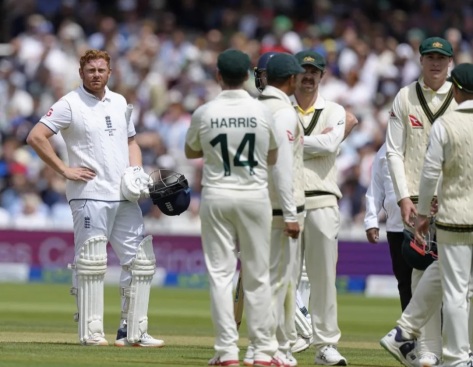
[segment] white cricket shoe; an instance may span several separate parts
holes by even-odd
[[[109,345],[108,341],[104,338],[103,334],[99,333],[94,333],[87,339],[81,343],[82,345],[87,346],[107,346]]]
[[[440,365],[440,361],[438,357],[433,353],[429,352],[427,352],[420,355],[419,362],[420,367],[431,367],[438,366]]]
[[[294,357],[291,352],[292,351],[288,351],[286,354],[285,359],[285,366],[290,367],[296,367],[298,364],[297,360]]]
[[[403,337],[402,330],[398,327],[396,327],[380,340],[380,345],[402,364],[407,367],[419,367],[419,364],[417,356],[415,352],[415,339],[407,339]]]
[[[208,365],[211,366],[228,366],[226,367],[235,366],[239,366],[239,362],[238,358],[229,360],[221,360],[219,355],[217,353],[213,358],[208,361]]]
[[[116,340],[114,344],[115,346],[120,347],[129,347],[127,346],[136,347],[150,347],[159,348],[164,346],[165,344],[163,340],[157,339],[154,338],[147,333],[143,333],[139,341],[134,343],[131,343],[128,341],[126,336]]]
[[[315,360],[315,364],[321,365],[336,366],[347,366],[347,362],[346,358],[341,355],[337,350],[335,345],[327,345],[322,347],[321,347],[316,355]]]
[[[286,355],[282,352],[278,350],[273,356],[271,360],[269,361],[265,361],[255,360],[253,366],[256,367],[289,367],[288,363],[286,359]]]
[[[306,338],[301,335],[298,335],[298,336],[295,343],[291,348],[291,352],[294,353],[302,352],[310,347],[312,341],[311,338]]]
[[[244,366],[248,366],[249,367],[253,366],[254,362],[254,347],[251,345],[249,345],[245,354],[243,361]]]

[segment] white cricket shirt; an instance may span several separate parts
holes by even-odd
[[[136,134],[133,123],[126,120],[125,115],[127,103],[123,96],[110,90],[106,87],[104,99],[100,100],[80,86],[63,97],[52,106],[46,115],[41,118],[40,122],[46,125],[56,134],[60,131],[66,143],[70,167],[86,167],[95,171],[96,177],[89,182],[67,180],[66,194],[68,201],[75,199],[86,199],[104,201],[116,201],[123,200],[120,189],[121,176],[129,163],[128,138]]]
[[[270,111],[260,102],[252,97],[245,90],[224,90],[213,100],[201,106],[193,113],[191,124],[186,137],[186,142],[190,148],[196,151],[203,151],[204,166],[203,171],[202,185],[208,187],[243,190],[263,189],[267,187],[268,177],[267,155],[269,150],[276,149],[278,145],[272,127],[272,116]]]

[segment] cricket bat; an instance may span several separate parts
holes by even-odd
[[[238,330],[240,326],[242,320],[243,310],[244,300],[244,296],[242,280],[242,270],[240,269],[239,275],[236,287],[234,298],[234,318],[236,323],[237,329]]]

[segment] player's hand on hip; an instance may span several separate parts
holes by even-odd
[[[96,177],[96,173],[92,169],[85,167],[77,167],[73,168],[69,167],[64,170],[62,174],[67,179],[75,181],[82,181],[86,182],[91,180],[95,178]]]
[[[284,231],[285,235],[286,235],[291,238],[297,239],[299,237],[300,231],[300,227],[298,222],[285,222],[285,226]]]
[[[402,219],[405,224],[411,227],[415,227],[415,220],[417,216],[417,209],[415,205],[409,197],[408,197],[401,199],[399,203],[400,206]]]
[[[377,228],[371,228],[367,230],[366,229],[366,234],[367,238],[370,243],[378,243],[379,237],[379,229]]]

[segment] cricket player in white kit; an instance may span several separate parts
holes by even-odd
[[[338,200],[342,195],[336,181],[337,173],[335,162],[341,143],[345,136],[346,111],[341,105],[326,100],[318,94],[318,87],[325,70],[325,59],[318,53],[311,51],[301,51],[295,55],[301,66],[305,68],[305,73],[298,75],[294,103],[299,119],[304,131],[304,175],[306,215],[302,240],[307,274],[310,285],[309,309],[313,330],[313,344],[316,349],[315,364],[347,366],[347,360],[337,351],[337,345],[341,335],[338,325],[337,312],[336,267],[338,256],[338,235],[340,223]]]
[[[308,348],[309,348],[312,338],[312,326],[310,320],[310,316],[307,310],[307,303],[304,304],[299,289],[296,289],[296,304],[294,317],[297,334],[296,341],[291,340],[290,344],[292,344],[290,353],[296,353],[301,352]],[[254,69],[255,85],[257,89],[262,93],[268,83],[266,70],[268,62],[273,56],[278,54],[280,52],[270,51],[261,55],[258,61],[257,65]],[[244,362],[248,359],[252,362],[251,345],[246,354]],[[296,269],[296,277],[298,283],[299,281],[299,277],[300,269]],[[291,135],[295,135],[293,131]],[[289,355],[289,360],[292,360]]]
[[[193,114],[191,124],[186,137],[186,156],[191,159],[203,157],[202,197],[200,211],[203,249],[209,276],[212,317],[216,334],[214,348],[216,353],[208,365],[239,366],[238,333],[233,312],[233,281],[236,270],[238,246],[240,251],[241,268],[244,275],[243,287],[249,340],[254,347],[254,366],[282,366],[283,362],[275,356],[277,349],[274,318],[272,314],[271,291],[269,277],[271,206],[268,191],[268,164],[275,164],[278,145],[272,126],[272,115],[264,105],[250,96],[243,88],[243,83],[249,78],[250,56],[240,51],[231,49],[220,53],[217,62],[217,79],[223,90],[215,99],[198,108]]]
[[[273,168],[274,175],[270,176],[269,187],[273,217],[271,230],[270,273],[274,304],[274,313],[277,320],[277,326],[276,333],[279,345],[279,350],[286,360],[285,366],[296,366],[297,362],[291,352],[291,346],[295,343],[297,336],[295,325],[296,292],[299,273],[301,256],[299,234],[302,230],[304,219],[304,196],[303,181],[304,177],[303,162],[303,141],[302,130],[298,124],[297,116],[288,97],[293,94],[295,87],[295,77],[304,71],[292,54],[279,53],[269,59],[266,69],[267,84],[259,98],[273,113],[274,121],[274,127],[281,143],[277,162]]]
[[[414,233],[414,221],[417,214],[416,205],[419,193],[419,185],[423,161],[428,143],[429,133],[437,118],[456,108],[457,104],[453,98],[452,84],[447,81],[448,69],[452,62],[453,49],[448,41],[439,37],[432,37],[424,40],[418,49],[421,55],[422,74],[418,80],[402,88],[394,99],[386,135],[387,160],[402,218],[407,231]],[[426,361],[425,365],[438,365],[442,350],[441,331],[441,311],[439,306],[421,331],[417,346],[417,354],[421,362]],[[424,279],[423,284],[424,292],[431,297],[432,301],[423,303],[430,308],[432,304],[438,304],[439,294],[434,291],[438,283],[438,277],[429,276]],[[423,270],[414,269],[412,275],[413,302],[417,286],[421,277],[431,272],[437,272],[438,262],[433,262],[424,274]],[[427,313],[429,309],[421,310],[419,305],[418,309]]]
[[[443,298],[443,367],[472,367],[473,361],[469,356],[470,351],[468,323],[469,289],[473,267],[473,191],[468,189],[473,185],[473,147],[471,139],[473,135],[473,64],[464,63],[454,68],[449,79],[453,85],[453,94],[458,106],[455,110],[449,112],[438,118],[432,128],[421,175],[415,239],[421,243],[428,230],[430,219],[430,204],[435,193],[440,176],[443,175],[438,188],[438,211],[436,218],[438,252]]]
[[[76,297],[78,310],[76,316],[80,341],[84,346],[108,345],[104,332],[103,317],[103,285],[107,264],[106,246],[108,241],[119,258],[122,269],[120,284],[122,296],[122,318],[115,346],[161,347],[165,343],[147,334],[148,321],[147,316],[150,286],[155,270],[155,260],[151,236],[144,237],[144,226],[141,211],[136,201],[140,195],[139,190],[132,202],[126,199],[122,191],[122,177],[126,171],[133,178],[128,181],[147,180],[147,175],[142,171],[141,151],[134,138],[135,132],[124,97],[109,90],[106,86],[111,73],[109,56],[105,51],[87,50],[81,58],[79,73],[83,84],[63,97],[51,107],[30,132],[27,141],[44,161],[67,180],[66,195],[72,211],[74,226],[75,257],[71,266],[73,273],[73,287],[70,292]],[[60,159],[48,139],[59,132],[63,135],[68,151],[68,165]]]

